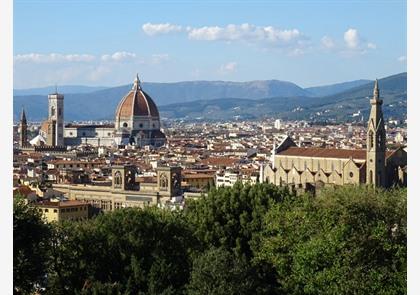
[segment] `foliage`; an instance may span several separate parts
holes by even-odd
[[[15,293],[20,294],[29,294],[35,290],[37,286],[42,285],[46,273],[47,263],[47,252],[50,233],[50,227],[43,222],[40,212],[36,209],[25,204],[24,198],[18,198],[14,200],[13,209],[13,281]]]
[[[283,203],[275,205],[265,217],[264,236],[258,257],[275,265],[280,285],[281,291],[288,294],[404,294],[406,290],[406,190],[402,189],[386,191],[373,189],[368,187],[344,187],[326,191],[318,198],[305,197],[290,199]]]
[[[93,289],[104,290],[117,290],[131,294],[180,294],[189,277],[191,265],[188,252],[192,249],[196,243],[181,213],[150,208],[142,210],[133,208],[116,211],[85,222],[60,224],[56,229],[55,242],[52,248],[52,256],[56,258],[53,262],[49,289],[53,290],[52,294],[70,294],[75,290],[83,291],[87,294],[94,294]]]
[[[236,257],[228,251],[222,248],[211,248],[194,259],[190,282],[188,286],[188,295],[205,294],[209,295],[238,294],[255,294],[255,282],[253,278],[253,274],[247,262]]]
[[[244,255],[249,258],[252,257],[252,251],[259,243],[259,233],[261,229],[264,216],[272,204],[280,202],[286,197],[291,195],[288,190],[271,184],[244,185],[239,182],[232,187],[223,188],[210,190],[207,197],[187,204],[185,213],[189,221],[193,226],[196,236],[203,242],[205,246],[223,247],[233,252],[239,256]]]
[[[100,215],[93,219],[84,221],[63,222],[49,226],[42,222],[39,212],[21,203],[16,203],[14,209],[14,284],[22,293],[30,293],[37,285],[46,287],[47,294],[287,294],[406,294],[406,189],[376,190],[370,187],[344,187],[326,190],[319,196],[296,196],[285,189],[270,184],[244,185],[239,183],[230,188],[211,189],[207,197],[187,203],[184,211],[171,211],[154,208],[127,208]]]

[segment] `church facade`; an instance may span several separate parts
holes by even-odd
[[[112,166],[111,170],[112,182],[104,185],[86,184],[54,184],[53,188],[58,191],[62,192],[65,196],[71,200],[75,200],[82,201],[101,211],[111,211],[122,208],[131,207],[143,207],[155,205],[164,207],[173,200],[181,197],[182,193],[181,186],[181,167],[171,167],[167,166],[161,167],[157,167],[156,172],[157,177],[154,182],[140,183],[136,181],[137,169],[135,165],[123,165],[121,166]]]
[[[160,118],[158,108],[150,96],[142,89],[140,80],[137,74],[131,90],[124,96],[116,107],[115,118],[115,124],[101,125],[86,125],[70,124],[64,125],[64,95],[57,93],[48,95],[48,119],[43,122],[38,135],[28,142],[26,133],[27,127],[26,116],[23,110],[20,125],[21,129],[20,148],[27,148],[33,147],[55,149],[62,149],[68,146],[77,146],[82,144],[86,144],[94,146],[106,146],[133,145],[139,147],[149,146],[157,148],[165,144],[166,138],[164,134],[161,130]]]
[[[325,186],[356,184],[366,184],[378,187],[390,187],[394,185],[406,186],[407,153],[402,147],[391,151],[386,151],[386,136],[382,108],[383,101],[380,99],[378,81],[376,80],[372,99],[370,99],[371,109],[368,125],[367,148],[355,150],[345,149],[307,148],[297,147],[295,143],[288,137],[274,148],[271,163],[261,167],[260,176],[260,181],[267,182],[282,186],[289,186],[306,190],[314,189]]]

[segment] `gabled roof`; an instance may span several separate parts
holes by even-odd
[[[358,160],[366,160],[366,149],[343,149],[321,148],[311,148],[290,147],[285,150],[278,153],[277,155],[288,156],[312,157],[317,158],[336,158],[345,159],[352,158]],[[394,151],[386,151],[386,157],[390,156]]]

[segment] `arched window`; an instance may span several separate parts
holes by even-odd
[[[114,177],[114,183],[115,187],[121,187],[122,183],[122,176],[120,171],[116,171],[118,172],[115,172]]]
[[[55,116],[55,109],[53,105],[51,108],[51,116]]]
[[[369,182],[370,183],[372,184],[373,182],[373,171],[371,170],[370,169]]]
[[[167,175],[161,175],[160,180],[160,184],[159,184],[161,188],[167,188],[168,186],[168,180],[166,176]]]

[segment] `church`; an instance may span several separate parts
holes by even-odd
[[[38,136],[27,142],[27,132],[26,113],[22,110],[20,126],[21,132],[20,144],[21,148],[29,149],[32,147],[40,149],[65,149],[66,146],[77,146],[82,144],[86,144],[94,146],[113,146],[130,145],[140,147],[151,146],[149,147],[157,148],[165,144],[166,138],[164,134],[161,130],[160,119],[158,108],[150,96],[142,89],[140,80],[137,74],[131,90],[124,96],[116,107],[115,116],[115,123],[106,125],[86,125],[68,124],[64,125],[64,95],[57,93],[48,95],[48,118],[41,125]]]
[[[407,186],[407,152],[401,147],[395,150],[386,150],[386,133],[382,110],[383,101],[380,97],[378,83],[376,79],[372,98],[370,99],[371,109],[368,124],[366,149],[351,150],[347,149],[307,148],[297,147],[293,140],[287,137],[278,145],[274,147],[271,163],[260,168],[260,181],[303,190],[314,190],[321,187],[328,186],[354,184],[367,184],[376,187],[390,187],[396,185]]]

